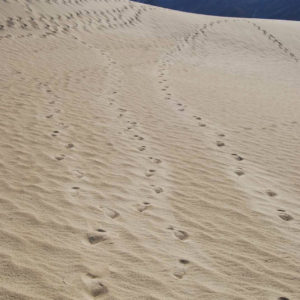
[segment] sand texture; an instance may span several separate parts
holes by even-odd
[[[0,300],[47,300],[133,299],[236,300],[300,300],[300,23],[287,21],[225,18],[183,13],[122,0],[3,0],[0,4],[0,256]]]

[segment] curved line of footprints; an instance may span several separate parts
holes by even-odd
[[[150,162],[155,166],[162,164],[162,160],[154,156],[148,151],[147,142],[144,137],[139,134],[138,129],[139,125],[138,122],[131,120],[128,110],[118,106],[115,99],[118,94],[118,85],[114,83],[115,90],[111,94],[106,96],[110,104],[115,106],[115,110],[119,118],[123,120],[124,131],[128,136],[130,138],[134,138],[139,144],[137,147],[138,153],[145,155]],[[89,273],[82,276],[82,279],[91,296],[96,297],[108,293],[109,291],[108,287],[104,285],[100,278],[96,275]],[[86,237],[87,241],[91,246],[95,246],[100,243],[109,242],[109,236],[104,228],[97,228],[95,231],[87,232]],[[167,230],[171,232],[174,237],[180,241],[186,241],[189,237],[188,232],[170,225]],[[72,143],[65,143],[65,149],[62,151],[66,154],[59,154],[53,157],[59,162],[62,161],[68,157],[68,151],[72,151],[77,146]],[[138,213],[142,213],[151,208],[152,204],[148,201],[144,201],[135,205],[134,208]],[[51,120],[60,112],[59,107],[54,107],[58,104],[54,99],[47,103],[50,104],[54,111],[50,114],[46,115],[46,119]],[[105,207],[104,212],[107,216],[113,220],[119,217],[120,213],[113,208]],[[57,96],[51,88],[49,83],[40,84],[45,90],[49,97],[57,98]],[[174,278],[181,279],[185,275],[185,271],[183,267],[178,267],[173,273]],[[158,196],[164,192],[164,188],[151,184],[150,185],[154,193]],[[150,178],[156,175],[157,169],[151,168],[145,172],[145,178]],[[106,56],[110,66],[116,66],[116,62],[107,54],[102,51],[102,54]],[[178,259],[179,266],[183,266],[189,264],[189,260],[182,258]],[[80,183],[71,187],[71,190],[75,192],[80,192]],[[51,134],[54,138],[60,134],[60,130],[54,129]],[[80,180],[84,174],[77,170],[77,176]],[[84,44],[88,47],[95,47],[89,45],[85,42],[78,39],[78,41]]]
[[[264,29],[260,26],[255,23],[248,20],[242,20],[234,19],[230,21],[230,20],[227,19],[223,21],[219,20],[215,22],[210,22],[209,24],[205,24],[198,30],[192,35],[190,37],[191,39],[195,39],[201,32],[204,36],[207,36],[207,34],[209,27],[213,27],[214,25],[219,24],[231,22],[247,22],[248,24],[252,24],[257,30],[262,32],[263,35],[267,37],[270,41],[277,45],[278,47],[279,48],[283,50],[285,54],[289,55],[295,62],[298,62],[299,60],[294,53],[290,51],[287,47],[284,46],[282,42],[277,39],[274,35],[269,33]],[[186,37],[184,41],[188,42]]]
[[[123,27],[130,27],[142,22],[141,21],[142,13],[147,11],[146,7],[137,9],[134,5],[131,4],[125,5],[111,9],[101,10],[87,10],[85,9],[77,10],[61,15],[52,16],[41,14],[37,17],[32,15],[31,10],[26,14],[30,15],[26,19],[20,16],[8,17],[4,23],[0,24],[0,34],[2,31],[4,35],[0,35],[0,40],[6,38],[10,38],[14,37],[13,32],[16,28],[24,30],[25,33],[20,35],[16,36],[18,38],[31,37],[35,31],[42,31],[41,37],[46,37],[49,35],[53,35],[59,32],[63,33],[67,33],[73,30],[78,30],[82,29],[89,32],[89,28],[94,27],[99,30],[112,29]]]
[[[199,31],[197,29],[194,34],[190,34],[183,37],[173,49],[166,53],[164,57],[161,60],[158,71],[158,82],[161,87],[161,90],[164,94],[164,99],[173,101],[172,94],[170,91],[170,87],[168,84],[167,72],[168,73],[167,67],[171,63],[171,59],[175,60],[176,58],[175,53],[181,51],[182,51],[183,47],[187,47],[190,46],[189,42],[192,38],[192,40],[199,35]],[[237,153],[232,153],[231,158],[236,160],[240,166],[233,172],[239,177],[245,175],[242,165],[245,158]],[[293,217],[283,209],[277,209],[278,215],[281,219],[285,221],[289,221],[293,220]],[[215,145],[219,148],[226,147],[225,143],[223,139],[226,135],[221,133],[222,134],[218,134],[218,140],[216,140]],[[205,128],[207,125],[203,121],[203,117],[195,115],[193,117],[200,127]],[[180,102],[175,100],[174,102],[179,112],[183,112],[188,108],[184,104]],[[221,20],[216,22],[212,22],[208,25],[204,24],[200,31],[204,35],[206,35],[206,29],[210,26],[221,23]],[[268,36],[270,40],[282,46],[278,48],[283,49],[285,53],[289,53],[288,52],[287,48],[283,48],[282,43],[278,42],[273,35],[269,34]],[[277,193],[271,190],[266,190],[265,194],[270,197],[276,197]],[[261,28],[255,24],[252,25],[262,31],[264,35],[267,35],[267,32],[262,30]],[[290,53],[290,57],[295,59],[296,62],[299,62],[295,55],[291,54]],[[223,21],[228,23],[228,20]]]

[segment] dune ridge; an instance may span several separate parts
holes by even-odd
[[[0,299],[132,299],[295,300],[300,298],[299,206],[300,184],[300,128],[299,75],[300,43],[298,22],[216,17],[183,13],[123,0],[75,0],[39,1],[7,0],[0,3],[0,102],[0,153],[1,181],[0,198]]]

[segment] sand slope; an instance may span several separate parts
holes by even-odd
[[[7,0],[0,3],[0,150],[1,183],[0,197],[0,299],[200,299],[223,300],[242,299],[269,300],[285,297],[291,300],[300,299],[300,183],[300,24],[296,22],[222,18],[188,14],[156,8],[123,0],[97,1]]]

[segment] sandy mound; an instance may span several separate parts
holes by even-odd
[[[0,124],[1,166],[0,213],[0,299],[150,299],[273,300],[300,299],[299,239],[300,227],[300,100],[300,24],[296,22],[222,18],[180,13],[121,0],[49,0],[7,0],[0,3]]]

